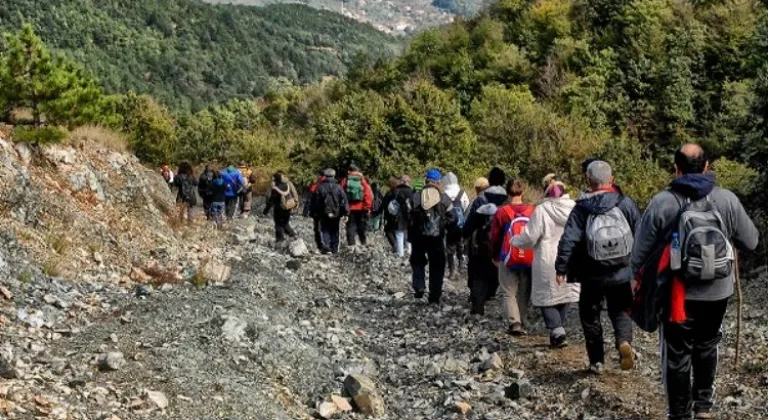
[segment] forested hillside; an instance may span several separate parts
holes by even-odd
[[[97,76],[108,92],[128,92],[149,93],[163,103],[176,108],[198,109],[234,98],[251,98],[262,95],[283,80],[299,84],[314,82],[327,75],[343,75],[355,56],[364,51],[374,57],[391,55],[400,50],[400,41],[382,34],[373,28],[329,12],[320,11],[299,5],[280,5],[263,8],[206,4],[196,0],[135,0],[131,1],[87,0],[47,1],[5,0],[0,8],[0,31],[16,32],[23,23],[30,23],[50,48],[63,52]]]

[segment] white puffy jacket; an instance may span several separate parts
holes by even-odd
[[[575,302],[579,302],[580,285],[567,283],[559,286],[556,281],[555,261],[557,257],[558,245],[566,223],[575,203],[567,194],[559,198],[546,200],[537,206],[531,217],[530,221],[523,232],[512,240],[514,246],[523,249],[534,249],[534,260],[532,270],[532,302],[534,306],[543,307]]]

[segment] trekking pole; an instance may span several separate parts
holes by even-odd
[[[743,301],[742,290],[740,281],[739,262],[738,252],[735,251],[734,265],[735,279],[737,291],[737,315],[736,338],[736,342],[734,364],[734,369],[738,371],[740,358],[741,336],[741,329],[743,309]]]

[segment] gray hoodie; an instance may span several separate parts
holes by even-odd
[[[730,191],[716,187],[713,176],[706,174],[690,174],[677,179],[670,184],[670,190],[659,193],[652,199],[641,220],[635,236],[631,265],[633,273],[637,273],[648,261],[655,251],[666,244],[673,225],[677,225],[683,197],[697,200],[709,197],[724,219],[726,235],[737,248],[744,250],[754,250],[758,245],[759,233],[737,197]],[[688,285],[686,289],[686,299],[694,301],[715,301],[729,298],[734,292],[734,278],[732,274],[730,277],[707,284],[699,285]]]

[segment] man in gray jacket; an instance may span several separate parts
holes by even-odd
[[[666,313],[663,320],[662,341],[662,370],[668,395],[669,419],[690,419],[693,414],[695,419],[710,419],[713,405],[715,377],[718,359],[718,345],[722,337],[720,329],[725,315],[728,301],[734,292],[734,273],[711,281],[683,281],[685,292],[685,320],[681,322],[672,321]],[[651,201],[636,232],[632,258],[632,269],[635,274],[648,262],[654,252],[669,243],[677,229],[684,207],[691,203],[709,200],[722,219],[723,233],[738,249],[754,250],[758,243],[758,231],[736,196],[731,192],[716,186],[714,175],[708,172],[709,164],[702,147],[692,144],[685,144],[675,153],[676,179],[670,184],[669,189],[658,194]]]

